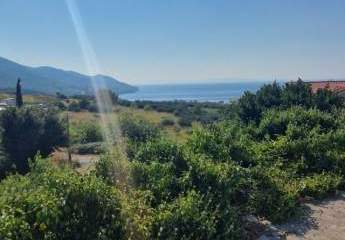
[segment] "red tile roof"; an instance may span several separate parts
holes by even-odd
[[[311,81],[307,83],[311,84],[312,91],[313,93],[317,92],[318,89],[322,89],[326,88],[332,91],[341,92],[341,91],[345,91],[345,80],[339,81],[334,80],[331,80],[327,81]]]

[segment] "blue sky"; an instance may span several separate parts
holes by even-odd
[[[234,79],[258,79],[262,80],[283,79],[295,79],[299,76],[309,79],[345,78],[345,1],[341,0],[183,0],[76,0],[85,29],[96,54],[102,72],[134,84],[155,83],[223,81]],[[78,41],[65,0],[0,0],[0,56],[32,66],[47,65],[87,73]]]

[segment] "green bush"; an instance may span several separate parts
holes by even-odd
[[[282,171],[275,167],[266,168],[256,167],[251,170],[252,178],[254,182],[254,186],[250,196],[250,198],[248,206],[252,212],[259,216],[263,216],[274,222],[281,222],[297,215],[298,214],[300,205],[299,201],[299,182],[289,173],[285,171]]]
[[[157,212],[154,217],[152,235],[152,239],[240,239],[241,235],[240,226],[235,224],[225,232],[221,233],[217,232],[218,223],[217,215],[217,211],[212,211],[207,205],[207,200],[201,195],[194,191],[190,191],[183,196],[178,197],[175,201],[169,204],[163,204],[158,207]],[[235,212],[233,216],[236,216]]]
[[[338,188],[343,184],[343,177],[335,174],[322,172],[324,173],[319,174],[315,174],[302,179],[301,182],[301,190],[302,196],[309,196],[317,198],[323,198],[330,195],[335,193]]]
[[[5,240],[20,239],[100,239],[124,239],[124,220],[121,215],[121,206],[117,191],[109,187],[92,175],[81,176],[69,169],[65,168],[54,168],[48,165],[42,165],[39,160],[32,172],[26,176],[20,176],[16,175],[9,177],[0,183],[0,238]]]
[[[71,134],[71,142],[74,143],[84,144],[88,143],[99,142],[103,140],[103,138],[100,126],[96,123],[88,122],[84,122],[73,125],[72,125],[70,130]]]
[[[203,154],[211,158],[212,160],[220,162],[229,161],[234,161],[240,164],[240,165],[247,166],[253,163],[251,155],[248,146],[252,144],[248,134],[245,130],[242,130],[238,124],[230,122],[231,123],[227,123],[215,125],[211,125],[206,128],[197,128],[193,129],[192,135],[189,140],[187,144],[193,153],[199,154]]]
[[[114,150],[110,153],[112,154],[108,153],[101,155],[100,159],[96,162],[95,167],[95,174],[100,178],[110,185],[116,185],[120,184],[122,186],[127,184],[130,182],[129,177],[129,172],[130,170],[128,168],[126,159],[123,159],[123,156],[118,151]]]
[[[169,163],[173,164],[174,169],[177,175],[183,171],[187,170],[187,165],[186,161],[184,157],[182,148],[176,144],[168,140],[162,138],[152,141],[150,141],[145,144],[140,145],[137,150],[134,158],[140,162],[146,163],[156,161],[162,163]]]
[[[181,190],[177,177],[174,172],[174,166],[170,163],[161,163],[154,161],[147,163],[143,163],[135,161],[131,163],[131,174],[133,182],[135,186],[142,190],[149,190],[154,197],[151,202],[153,206],[157,206],[160,202],[165,201],[171,201],[175,197],[176,197]]]
[[[285,110],[281,110],[273,109],[265,112],[261,121],[258,128],[258,134],[261,138],[265,136],[271,138],[275,138],[280,135],[285,135],[289,125],[297,127],[303,133],[310,131],[314,128],[319,128],[320,132],[327,132],[336,128],[337,124],[334,120],[334,116],[328,113],[321,112],[320,110],[315,109],[311,109],[307,110],[300,107],[295,107]]]
[[[152,139],[157,138],[160,134],[159,129],[154,125],[142,119],[134,118],[135,117],[129,115],[125,115],[120,118],[120,125],[123,135],[127,137],[130,141],[137,142],[145,142]]]
[[[4,178],[9,174],[15,171],[15,167],[13,161],[11,161],[7,155],[4,151],[4,150],[0,148],[0,181]]]

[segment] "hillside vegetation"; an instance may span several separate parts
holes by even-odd
[[[13,91],[13,85],[14,87],[19,75],[22,79],[25,88],[25,92],[32,93],[43,93],[53,95],[57,92],[61,92],[68,95],[83,94],[93,94],[92,80],[100,85],[106,87],[119,94],[133,92],[137,90],[137,88],[128,84],[119,81],[111,77],[103,75],[88,76],[86,75],[71,71],[67,71],[51,67],[31,67],[22,65],[1,57],[0,58],[0,84],[2,90],[6,89],[9,91]]]
[[[0,184],[0,235],[2,239],[244,239],[253,238],[247,217],[252,215],[278,223],[285,222],[290,218],[299,216],[301,203],[308,197],[322,199],[344,188],[345,166],[345,111],[342,97],[325,89],[312,94],[309,84],[299,81],[281,86],[276,83],[265,85],[255,93],[247,92],[237,101],[217,106],[194,105],[190,107],[193,117],[193,127],[181,125],[179,111],[169,110],[156,113],[157,104],[145,102],[141,110],[140,102],[129,106],[114,98],[114,114],[119,114],[119,122],[125,144],[125,156],[119,152],[104,150],[91,172],[80,174],[67,165],[57,166],[45,158],[54,146],[65,146],[64,120],[58,117],[64,112],[45,113],[44,117],[34,110],[14,109],[3,112],[0,117],[2,150],[1,167],[3,180]],[[97,124],[97,109],[90,108],[92,101],[85,105],[85,100],[76,98],[62,101],[61,109],[70,108],[72,101],[76,103],[71,110],[79,110],[71,116],[71,136],[74,144],[87,144],[103,141]],[[14,153],[17,149],[12,146],[14,140],[26,150],[27,143],[35,142],[26,154],[18,157]],[[212,121],[203,121],[207,109],[218,116]],[[45,141],[47,135],[53,134],[59,141]],[[184,131],[184,137],[173,135],[170,131]],[[177,108],[176,104],[164,103],[163,107]],[[15,125],[4,124],[15,120]],[[35,155],[39,151],[42,156]]]

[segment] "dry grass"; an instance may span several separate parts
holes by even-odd
[[[99,120],[99,114],[95,113],[87,112],[82,111],[84,112],[68,112],[71,123],[86,122],[93,122],[97,123]]]
[[[56,101],[57,100],[56,97],[52,96],[42,95],[33,95],[23,94],[23,99],[24,103],[30,104],[39,103],[51,103]],[[15,94],[4,93],[0,93],[0,100],[2,100],[8,98],[15,98]]]
[[[189,134],[190,128],[181,127],[177,124],[178,118],[174,115],[170,113],[157,112],[152,110],[135,109],[130,107],[118,106],[114,107],[114,111],[113,115],[118,115],[120,116],[125,114],[129,114],[160,126],[162,119],[167,118],[171,119],[175,121],[175,125],[171,126],[162,126],[162,130],[175,140],[178,141],[185,141]],[[69,112],[69,116],[70,118],[71,124],[77,124],[81,122],[88,122],[99,123],[99,114],[95,113],[85,112]]]

